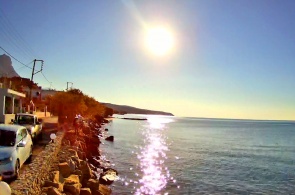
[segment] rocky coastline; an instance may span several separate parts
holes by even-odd
[[[69,195],[107,195],[111,194],[111,188],[109,187],[118,176],[118,172],[110,167],[110,163],[101,157],[99,149],[100,139],[105,139],[107,138],[107,129],[103,126],[109,121],[102,119],[99,121],[91,121],[85,122],[76,136],[74,129],[63,126],[63,130],[57,132],[57,137],[52,143],[48,144],[44,150],[30,165],[30,171],[22,176],[20,180],[16,181],[12,190],[12,194],[17,195],[27,194],[58,195],[62,194]],[[114,139],[108,139],[107,140],[111,141]]]

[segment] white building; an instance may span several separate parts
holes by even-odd
[[[0,88],[0,123],[2,123],[7,124],[11,122],[11,119],[14,119],[16,113],[21,113],[22,111],[22,98],[24,98],[27,96],[24,94],[10,89],[4,88]]]

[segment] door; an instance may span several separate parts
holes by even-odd
[[[24,149],[24,161],[25,161],[29,158],[32,145],[32,143],[30,137],[30,136],[25,128],[20,131],[22,131],[22,135],[23,143],[25,144]]]
[[[25,147],[18,147],[18,144],[23,141],[22,130],[23,129],[19,129],[17,132],[16,137],[16,147],[17,157],[20,161],[20,165],[22,165],[24,161],[25,157]]]

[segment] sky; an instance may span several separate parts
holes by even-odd
[[[68,81],[70,86],[77,88],[99,101],[148,109],[166,111],[178,116],[221,118],[295,120],[295,1],[257,0],[210,0],[206,1],[190,0],[162,0],[134,1],[130,0],[98,1],[59,0],[41,1],[37,0],[17,1],[0,0],[0,46],[22,63],[12,60],[13,66],[20,76],[30,78],[32,70],[22,64],[32,67],[32,59],[44,60],[43,74],[34,74],[34,81],[44,88],[52,88],[65,91]],[[167,55],[161,56],[154,55],[146,49],[144,41],[147,27],[161,26],[169,29],[174,38],[174,47]],[[36,68],[40,67],[40,63],[36,63]],[[0,50],[1,56],[5,52]]]

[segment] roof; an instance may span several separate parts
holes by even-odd
[[[24,126],[16,125],[10,125],[4,124],[0,124],[0,130],[13,131],[15,132],[19,130],[20,129],[24,128]]]
[[[38,117],[36,115],[27,113],[17,113],[16,115],[21,116],[25,116]]]

